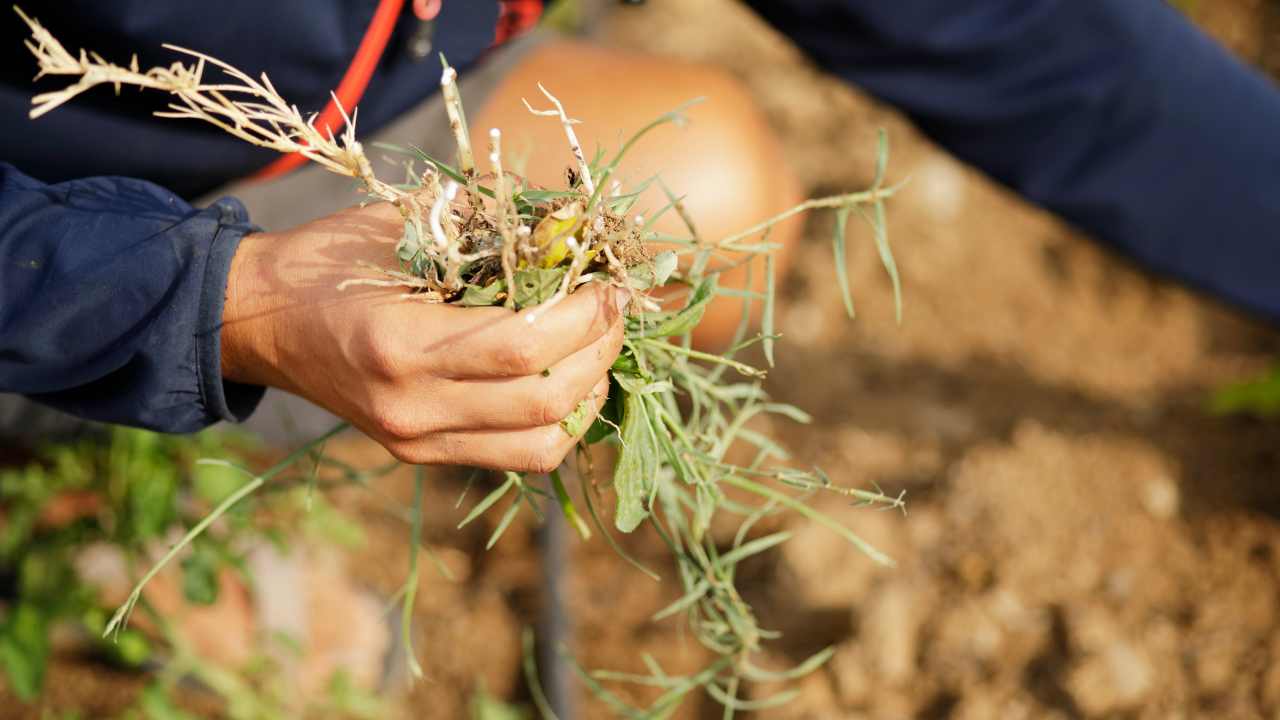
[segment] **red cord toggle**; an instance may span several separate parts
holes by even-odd
[[[416,17],[423,22],[429,22],[434,20],[440,13],[442,4],[442,0],[413,0],[413,11]]]

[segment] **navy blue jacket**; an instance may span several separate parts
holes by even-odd
[[[1235,60],[1160,0],[901,0],[891,3],[869,0],[748,1],[829,71],[901,108],[940,145],[1147,266],[1269,318],[1280,321],[1280,92],[1258,73]],[[199,211],[184,201],[266,165],[273,157],[202,124],[149,118],[164,97],[128,90],[122,99],[103,87],[34,122],[26,118],[33,85],[34,62],[20,45],[24,29],[11,17],[0,21],[0,390],[21,393],[84,417],[183,432],[250,413],[262,390],[222,381],[218,332],[229,262],[241,237],[253,229],[241,205],[231,198]],[[317,111],[345,70],[377,4],[372,0],[224,0],[220,3],[64,0],[29,9],[73,50],[84,45],[120,62],[137,50],[142,66],[171,63],[162,41],[202,50],[250,71],[267,70],[283,95]],[[433,92],[438,73],[413,61],[405,50],[412,23],[399,27],[360,106],[365,131],[376,129]],[[492,41],[498,6],[491,0],[445,0],[436,31],[437,46],[462,68],[477,59]]]

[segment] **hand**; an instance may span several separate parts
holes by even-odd
[[[404,299],[404,288],[357,286],[338,291],[341,281],[371,275],[360,263],[388,266],[403,224],[395,208],[383,203],[343,211],[285,232],[252,234],[243,238],[231,265],[221,336],[223,376],[230,380],[277,387],[299,395],[349,420],[403,461],[418,464],[457,464],[516,471],[550,472],[577,442],[558,423],[586,399],[590,404],[590,421],[606,400],[608,386],[607,371],[622,346],[624,292],[601,285],[584,287],[528,324],[523,314],[500,308],[465,308]]]

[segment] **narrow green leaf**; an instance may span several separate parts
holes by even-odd
[[[683,124],[686,119],[684,112],[687,108],[702,102],[705,98],[698,97],[685,102],[673,110],[663,114],[639,130],[624,142],[622,146],[607,165],[603,167],[599,173],[594,174],[596,189],[589,202],[587,211],[591,212],[607,185],[609,177],[635,143],[650,131],[665,124]]]
[[[706,580],[701,580],[690,591],[680,598],[657,612],[650,617],[650,621],[656,622],[681,612],[698,602],[706,593],[710,586]]]
[[[773,682],[794,680],[804,676],[816,670],[824,664],[834,655],[835,647],[831,645],[811,656],[793,668],[783,671],[768,671],[754,667],[748,658],[740,669],[743,677],[758,682]]]
[[[578,512],[562,480],[558,470],[554,470],[550,474],[556,497],[566,521],[575,529],[583,540],[589,540],[591,536],[591,530]]]
[[[761,332],[763,339],[762,348],[770,368],[774,366],[774,320],[775,298],[775,262],[773,253],[768,253],[765,258],[766,287],[762,317]]]
[[[543,203],[562,198],[582,198],[584,194],[576,191],[569,191],[538,189],[530,188],[515,194],[514,198],[517,203],[523,202],[530,205]]]
[[[462,185],[466,185],[468,181],[462,173],[453,167],[431,156],[417,146],[409,145],[413,152],[419,159],[432,165],[445,175]],[[476,186],[479,192],[491,198],[495,197],[494,191],[490,188],[483,186]],[[394,148],[396,146],[374,143],[374,145],[386,149]]]
[[[765,403],[762,410],[769,413],[782,415],[800,424],[810,424],[812,421],[812,416],[799,408],[789,404],[781,403]]]
[[[871,225],[874,233],[877,249],[882,263],[891,280],[894,297],[896,322],[901,323],[902,317],[902,297],[899,273],[888,241],[884,205],[882,201],[875,203],[873,215],[869,216],[859,208],[860,215]]]
[[[833,234],[833,259],[838,281],[847,315],[851,318],[855,317],[855,313],[848,273],[846,251],[846,239],[847,221],[850,209],[846,206],[836,209],[835,226]]]
[[[408,668],[412,676],[419,679],[423,677],[423,671],[418,661],[412,642],[412,622],[419,582],[418,550],[421,544],[425,479],[425,470],[420,466],[415,468],[410,536],[409,570],[405,583],[405,590],[401,616],[401,634]]]
[[[888,134],[885,128],[882,127],[877,130],[877,147],[875,173],[872,183],[872,188],[878,188],[883,184],[886,174],[889,155],[889,145]]]
[[[775,500],[807,518],[824,526],[841,536],[873,560],[883,565],[891,567],[895,566],[894,561],[886,555],[842,525],[823,513],[790,496],[769,487],[735,475],[724,476],[724,482],[770,499]]]
[[[500,499],[514,486],[515,482],[509,473],[507,480],[501,485],[490,492],[487,496],[477,503],[466,517],[458,524],[457,528],[461,528],[467,525],[486,511]]]
[[[785,531],[781,531],[750,541],[739,546],[721,556],[719,564],[727,569],[747,558],[765,551],[788,540],[792,537],[792,533]]]
[[[743,700],[732,697],[714,683],[707,683],[705,687],[709,695],[723,705],[742,711],[758,711],[781,706],[792,701],[799,695],[799,691],[794,689],[786,690],[769,697],[758,700]]]
[[[526,683],[537,709],[543,720],[559,720],[551,706],[542,687],[537,668],[535,648],[535,641],[533,630],[527,627],[522,630],[522,667]]]
[[[474,484],[478,477],[480,477],[485,472],[477,467],[469,473],[463,489],[455,503],[454,509],[458,509]]]
[[[505,532],[516,516],[521,505],[521,497],[517,497],[515,500],[504,514],[485,545],[486,550],[491,549],[497,542]]]

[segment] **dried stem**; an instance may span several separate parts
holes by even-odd
[[[459,169],[463,174],[469,176],[475,172],[475,164],[470,142],[469,133],[461,100],[456,81],[458,73],[450,66],[441,59],[444,66],[440,83],[447,113],[457,146]]]
[[[522,100],[529,112],[535,115],[544,116],[558,117],[564,129],[569,146],[578,166],[582,184],[588,196],[595,194],[595,185],[587,162],[579,141],[572,126],[581,122],[568,117],[560,101],[539,82],[538,88],[556,108],[552,110],[535,110],[526,100]]]
[[[515,209],[511,200],[501,159],[501,130],[493,127],[490,131],[489,159],[495,178],[495,188],[497,219],[497,225],[503,244],[501,252],[501,260],[506,290],[505,307],[514,308],[515,289],[514,270],[516,259],[517,238],[512,227],[512,220],[515,215]]]

